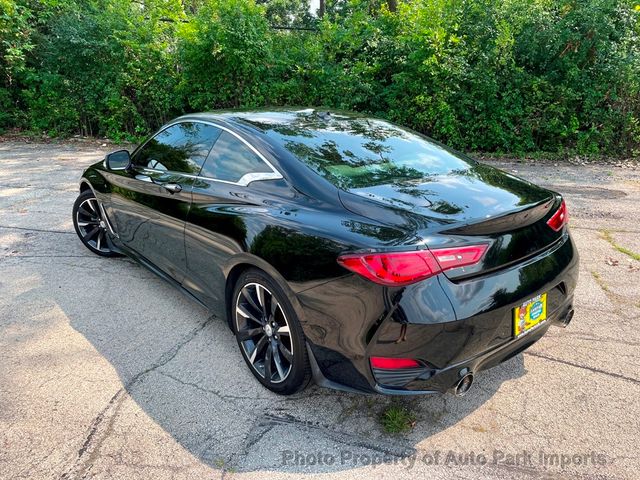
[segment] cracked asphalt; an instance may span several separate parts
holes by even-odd
[[[246,368],[233,337],[216,312],[208,312],[130,259],[101,259],[84,248],[74,234],[70,214],[82,168],[100,159],[109,148],[94,142],[44,144],[0,141],[0,479],[97,478],[179,478],[359,478],[366,475],[387,478],[638,478],[640,409],[640,262],[627,253],[640,251],[640,170],[629,168],[542,163],[492,162],[506,170],[564,193],[567,200],[573,233],[581,255],[581,276],[575,298],[576,315],[568,329],[552,328],[546,337],[526,352],[480,375],[467,397],[439,396],[397,399],[343,393],[312,387],[297,396],[281,398],[260,387]],[[400,402],[416,414],[416,423],[410,433],[387,435],[379,423],[380,412],[392,402]]]

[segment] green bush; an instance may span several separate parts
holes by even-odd
[[[214,0],[204,5],[190,23],[182,29],[179,53],[183,69],[180,87],[188,108],[198,110],[262,105],[266,102],[265,91],[268,87],[269,71],[273,63],[272,48],[272,40],[264,13],[264,9],[252,2],[240,0]]]
[[[609,155],[634,155],[640,151],[640,0],[436,0],[428,2],[400,1],[396,11],[390,12],[386,0],[328,0],[327,13],[320,21],[308,15],[308,0],[194,0],[187,2],[179,0],[0,0],[0,128],[17,127],[57,135],[82,134],[134,140],[180,113],[209,109],[290,105],[314,105],[367,112],[404,124],[459,148],[476,151],[518,153],[538,151]],[[273,29],[273,25],[311,28],[315,31]]]

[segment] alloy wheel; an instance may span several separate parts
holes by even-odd
[[[271,383],[277,384],[282,382],[287,378],[293,367],[293,346],[290,327],[283,309],[274,294],[263,285],[256,283],[246,283],[237,295],[235,308],[236,334],[244,354],[251,366],[259,376]]]
[[[97,251],[103,253],[110,253],[111,250],[107,241],[107,227],[102,215],[97,199],[93,197],[83,200],[78,207],[76,214],[76,223],[80,236],[85,244]]]

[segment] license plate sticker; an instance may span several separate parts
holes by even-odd
[[[514,337],[520,336],[534,329],[542,323],[547,318],[547,294],[543,293],[525,302],[520,306],[515,308],[513,313],[514,323]]]

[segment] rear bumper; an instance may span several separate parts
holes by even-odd
[[[377,381],[374,386],[375,391],[382,394],[397,395],[412,395],[442,393],[452,390],[462,377],[468,373],[476,374],[481,371],[497,365],[517,355],[528,348],[542,338],[554,321],[547,321],[539,327],[523,336],[474,357],[439,370],[425,368],[417,375],[405,382],[400,386],[388,385],[389,381],[394,382],[394,378],[387,377],[386,381],[374,373]]]
[[[380,287],[358,277],[349,276],[301,293],[299,297],[305,310],[303,324],[318,370],[316,379],[328,386],[389,394],[426,394],[449,391],[459,380],[462,372],[478,372],[496,365],[520,353],[544,336],[551,324],[560,322],[572,308],[573,295],[578,275],[578,256],[572,238],[566,233],[561,240],[545,251],[515,266],[473,279],[454,282],[442,275],[401,289],[391,289]],[[537,328],[518,338],[513,337],[513,308],[541,293],[547,293],[548,311],[547,320]],[[368,363],[371,356],[410,358],[419,360],[425,367],[390,371],[373,371]],[[328,310],[309,308],[315,305],[336,305]]]

